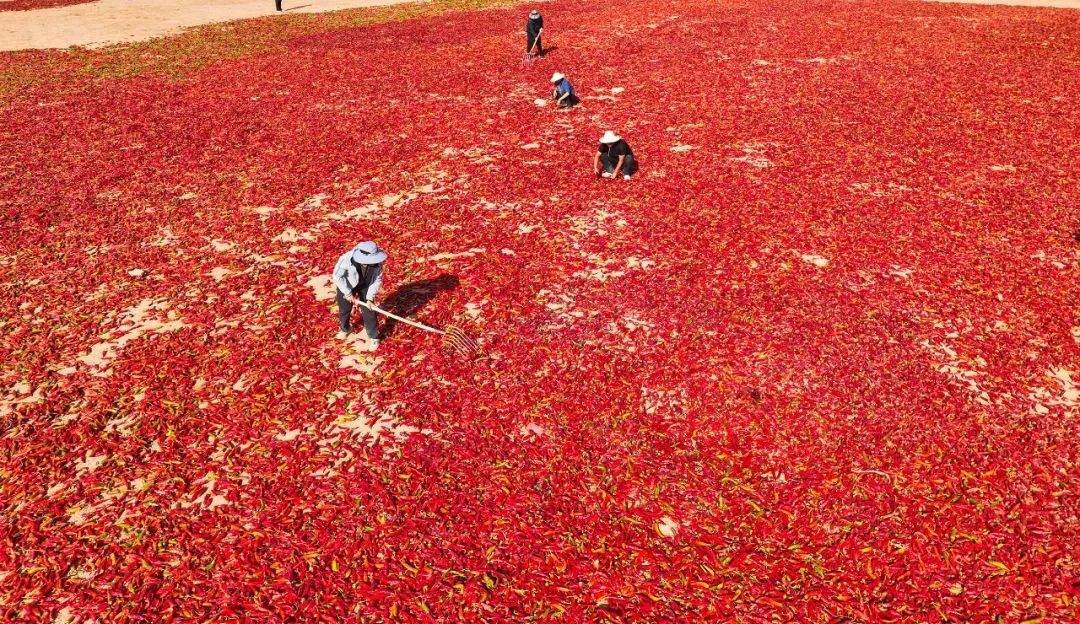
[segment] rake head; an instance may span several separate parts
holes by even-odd
[[[479,344],[471,337],[458,327],[451,326],[444,329],[443,344],[459,355],[468,357],[472,357],[478,354],[480,350]]]

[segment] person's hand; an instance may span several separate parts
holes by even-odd
[[[604,172],[602,175],[602,177],[607,178],[612,178],[613,176],[613,174],[608,172]]]

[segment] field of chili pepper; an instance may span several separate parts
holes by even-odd
[[[1074,622],[1080,613],[1080,171],[1080,13],[1058,10],[863,1],[560,1],[543,4],[547,58],[522,66],[524,5],[409,17],[407,5],[363,27],[259,20],[135,48],[5,55],[0,144],[0,620],[38,622],[266,621],[671,622]],[[437,325],[458,324],[482,341],[482,354],[469,361],[442,350],[438,338],[398,324],[373,355],[336,340],[329,274],[339,254],[369,237],[390,251],[382,302],[390,309]],[[597,180],[589,170],[597,139],[606,128],[623,134],[642,163],[634,181]],[[552,71],[566,72],[583,98],[579,109],[558,112],[544,102]]]

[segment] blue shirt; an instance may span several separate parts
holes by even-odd
[[[555,86],[556,97],[560,97],[564,94],[568,93],[572,96],[576,96],[574,89],[572,85],[567,78],[562,78]]]

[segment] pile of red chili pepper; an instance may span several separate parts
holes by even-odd
[[[138,71],[88,72],[75,51],[7,57],[26,79],[0,107],[0,620],[43,622],[256,621],[897,621],[1074,621],[1079,603],[1080,264],[1078,186],[1080,19],[1074,11],[904,2],[562,1],[544,4],[546,58],[523,66],[525,5],[306,32],[180,71],[155,71],[155,56],[142,55]],[[440,350],[438,338],[398,324],[372,355],[339,341],[326,279],[340,253],[369,238],[390,252],[383,302],[432,325],[460,325],[483,342],[481,356],[464,361]],[[610,128],[629,141],[642,167],[632,181],[596,179],[590,168],[598,137]],[[569,76],[583,104],[564,112],[545,102],[554,70]],[[220,42],[204,35],[167,53],[198,56]],[[235,26],[244,33],[282,27],[271,19]]]

